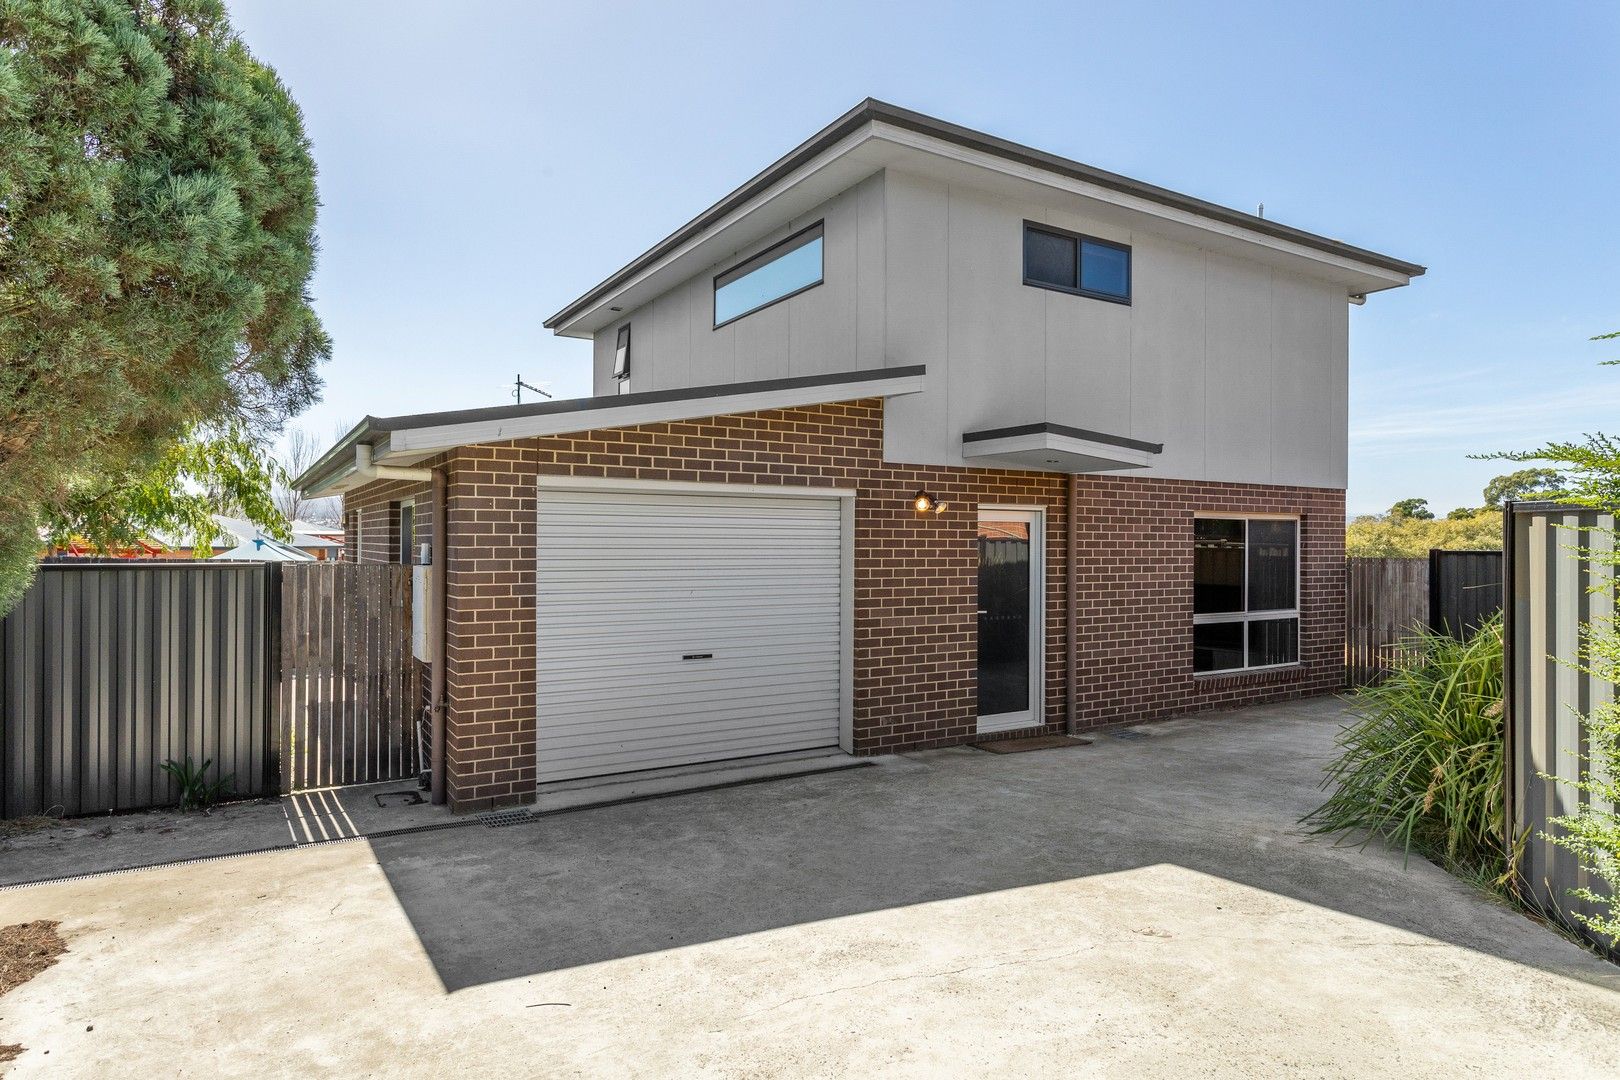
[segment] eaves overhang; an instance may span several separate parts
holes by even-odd
[[[913,365],[737,383],[594,397],[520,405],[386,417],[367,417],[292,483],[308,497],[338,493],[364,482],[356,466],[356,446],[369,446],[369,459],[380,465],[403,466],[421,462],[456,447],[643,424],[660,423],[914,393],[924,389],[925,365]]]
[[[1197,222],[1229,239],[1262,240],[1281,251],[1312,254],[1339,269],[1351,268],[1367,279],[1358,288],[1370,291],[1402,285],[1426,272],[1424,266],[1131,178],[873,99],[865,100],[545,321],[544,326],[561,335],[588,336],[598,325],[643,302],[648,276],[678,277],[716,254],[708,240],[754,218],[773,199],[786,202],[788,208],[774,215],[784,219],[870,173],[922,153],[937,161],[940,151],[956,154],[959,164],[991,165],[1010,176],[1061,182],[1078,192],[1114,199],[1124,207],[1151,208],[1172,222]],[[817,175],[829,188],[796,201],[788,196]],[[734,243],[719,245],[728,251],[754,241],[764,226],[741,230]]]
[[[961,455],[969,465],[1067,473],[1115,472],[1148,467],[1163,448],[1162,444],[1045,422],[963,433]]]

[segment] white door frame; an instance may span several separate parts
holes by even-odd
[[[1046,556],[1046,507],[1039,505],[988,505],[979,505],[977,519],[1025,521],[1030,524],[1030,675],[1028,707],[1022,711],[977,717],[977,733],[986,734],[1044,725],[1045,720],[1046,695],[1044,686],[1046,593],[1045,582]]]
[[[536,520],[541,511],[546,490],[583,490],[675,495],[682,494],[717,496],[840,499],[840,597],[839,748],[853,755],[853,665],[855,578],[855,489],[836,487],[788,487],[784,486],[542,475],[537,478]],[[537,566],[539,537],[537,528],[535,544]],[[537,663],[535,674],[537,689],[540,673]],[[537,649],[539,628],[537,618],[535,628]]]

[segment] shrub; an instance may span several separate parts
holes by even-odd
[[[1466,550],[1494,550],[1502,547],[1502,515],[1498,509],[1485,508],[1469,512],[1466,516],[1441,519],[1399,518],[1387,516],[1364,516],[1353,519],[1346,527],[1346,555],[1354,557],[1426,557],[1431,549]]]
[[[213,763],[211,759],[205,759],[199,767],[195,765],[189,755],[182,764],[170,759],[161,764],[161,769],[174,779],[179,788],[181,810],[206,810],[223,797],[234,778],[234,774],[211,781],[206,779],[206,773]]]
[[[1356,721],[1338,736],[1339,758],[1327,768],[1323,787],[1332,789],[1328,799],[1303,820],[1318,834],[1352,831],[1388,838],[1410,853],[1414,850],[1465,876],[1500,882],[1509,869],[1511,847],[1503,833],[1503,644],[1501,619],[1498,615],[1465,642],[1429,632],[1414,632],[1406,659],[1380,684],[1359,690],[1350,698]]]

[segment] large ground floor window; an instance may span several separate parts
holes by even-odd
[[[1195,673],[1227,672],[1298,664],[1299,655],[1299,522],[1297,518],[1199,515],[1194,528],[1193,666]]]

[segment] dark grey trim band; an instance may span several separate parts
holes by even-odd
[[[904,367],[881,368],[786,378],[550,401],[529,404],[368,419],[375,431],[393,431],[495,420],[589,411],[712,397],[725,397],[853,382],[865,382],[921,376],[927,371],[923,364]]]
[[[868,122],[879,121],[1019,163],[1137,197],[1262,234],[1413,277],[1424,275],[1425,266],[1401,260],[1107,171],[869,98],[854,108],[550,318],[542,325],[553,330],[621,287],[630,278],[712,227],[715,223]]]
[[[541,402],[530,404],[385,417],[367,416],[318,461],[293,480],[294,487],[304,490],[353,459],[353,447],[358,443],[371,441],[376,457],[388,443],[388,432],[496,420],[574,413],[705,398],[724,398],[777,391],[862,382],[878,382],[923,376],[927,373],[925,364],[899,367],[867,369],[816,375]]]
[[[1024,425],[964,433],[961,441],[968,443],[1035,434],[1049,434],[1121,447],[1155,454],[1163,452],[1163,444],[1149,442],[1052,423],[1037,423]]]

